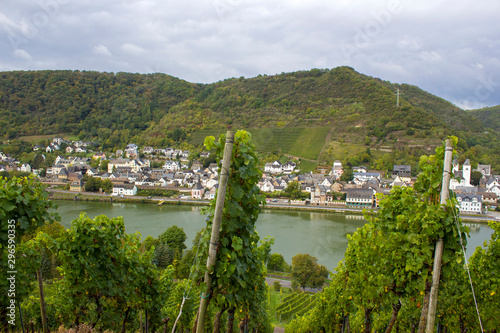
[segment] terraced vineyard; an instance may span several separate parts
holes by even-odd
[[[195,145],[195,146],[199,146],[203,145],[203,144],[205,137],[210,136],[218,137],[220,134],[225,133],[228,131],[224,129],[202,129],[196,131],[192,133],[190,139],[189,138],[189,143]]]
[[[257,150],[263,152],[272,152],[278,150],[282,153],[295,156],[306,159],[317,160],[322,149],[325,144],[326,138],[329,132],[330,128],[326,127],[314,127],[310,128],[292,127],[281,127],[279,128],[256,128],[247,130],[252,134],[252,140],[256,146]],[[205,130],[199,130],[191,134],[190,144],[201,145],[206,136],[211,135],[216,136],[227,131],[223,129],[215,130],[203,129]]]
[[[314,307],[316,299],[315,294],[295,293],[284,298],[282,302],[276,309],[276,318],[281,322],[287,322],[296,317],[301,316],[305,314]]]

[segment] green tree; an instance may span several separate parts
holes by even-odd
[[[318,288],[322,287],[327,278],[329,273],[325,266],[317,264],[317,258],[316,258],[308,254],[296,254],[292,259],[292,281],[294,281],[305,291],[306,287],[314,288]]]
[[[34,169],[38,169],[42,167],[44,163],[45,159],[43,155],[41,154],[36,154],[33,159],[32,166]]]
[[[171,248],[165,243],[160,243],[155,247],[154,254],[154,261],[158,268],[165,268],[172,264],[174,260],[174,250]]]
[[[110,179],[105,179],[101,181],[101,187],[103,192],[111,192],[113,187],[113,184]]]
[[[89,177],[85,183],[85,191],[92,192],[98,192],[101,187],[101,178]]]
[[[177,142],[182,141],[186,139],[186,133],[183,129],[179,128],[176,128],[174,131],[169,134],[169,138]]]
[[[471,185],[478,186],[479,186],[481,180],[483,176],[483,174],[479,171],[472,171],[471,176]]]
[[[216,161],[216,155],[212,153],[207,157],[202,159],[203,167],[206,168],[212,163],[215,163]]]
[[[104,159],[100,161],[100,166],[101,172],[108,172],[108,168],[109,160],[105,159]]]
[[[285,260],[282,254],[274,253],[272,254],[271,254],[267,264],[267,269],[269,270],[285,272],[289,272],[291,270],[290,266]]]
[[[297,198],[301,196],[301,188],[299,183],[297,182],[299,181],[293,181],[289,183],[285,189],[284,192],[293,198]]]
[[[177,226],[178,225],[174,225],[170,227],[159,236],[160,242],[167,244],[169,248],[173,249],[175,251],[179,251],[181,255],[182,252],[186,247],[184,243],[187,237],[183,229]],[[180,255],[179,258],[180,260]]]
[[[192,247],[185,252],[176,268],[175,277],[181,279],[188,279],[192,273],[197,268],[192,264],[196,264],[195,261],[200,256],[196,257],[198,253],[200,245],[200,242],[205,232],[205,228],[204,228],[197,232],[192,242]]]
[[[142,249],[143,247],[144,251],[149,251],[154,245],[154,247],[158,246],[159,243],[160,245],[160,240],[157,238],[152,237],[154,236],[147,236],[143,242],[142,245]]]
[[[340,176],[340,180],[343,181],[348,182],[353,180],[354,178],[354,177],[353,173],[352,168],[348,167],[349,168],[344,168],[342,175]]]

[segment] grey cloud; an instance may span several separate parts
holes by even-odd
[[[341,65],[348,65],[365,74],[396,82],[413,84],[462,106],[500,104],[500,40],[497,35],[500,23],[496,16],[500,7],[497,0],[472,1],[398,0],[309,0],[245,1],[241,0],[175,1],[145,0],[141,1],[103,0],[72,1],[66,0],[43,0],[36,2],[25,0],[6,0],[0,4],[0,52],[3,70],[26,69],[88,69],[104,71],[163,72],[193,82],[214,82],[228,77],[253,76],[322,67],[332,68]],[[22,29],[23,22],[32,22],[37,31],[28,36]],[[22,39],[14,48],[9,38],[14,32]]]

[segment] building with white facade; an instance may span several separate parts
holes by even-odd
[[[145,168],[150,167],[150,161],[148,160],[135,159],[133,160],[119,158],[117,159],[112,159],[108,164],[108,173],[112,173],[113,169],[122,168],[130,168],[131,171],[135,173],[142,171]]]
[[[374,204],[375,195],[375,191],[371,189],[347,189],[346,200],[346,207],[359,208],[372,208]]]
[[[340,178],[340,177],[343,173],[343,169],[342,164],[339,160],[335,160],[333,164],[332,171],[331,169],[330,175],[334,177],[334,180],[336,180]]]
[[[455,177],[450,180],[450,189],[454,190],[458,187],[473,187],[470,182],[471,178],[471,167],[469,159],[466,159],[462,167],[462,170],[459,169],[459,165],[456,159],[452,163],[452,171]]]
[[[119,196],[123,195],[124,196],[132,196],[137,194],[137,187],[133,184],[114,184],[113,186],[113,190],[112,195],[115,196]]]
[[[482,196],[480,195],[466,194],[456,194],[457,200],[458,200],[460,213],[468,213],[481,214],[482,212]]]
[[[181,168],[180,162],[172,160],[168,160],[164,162],[163,169],[170,171],[179,171]]]

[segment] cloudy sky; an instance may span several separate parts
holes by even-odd
[[[500,104],[500,0],[494,0],[190,0],[1,0],[0,5],[0,71],[20,70],[69,69],[143,73],[162,72],[192,82],[210,83],[232,77],[253,77],[259,74],[271,74],[316,68],[332,68],[347,64],[362,73],[393,82],[413,84],[467,109]]]

